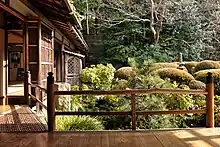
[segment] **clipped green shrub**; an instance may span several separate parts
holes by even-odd
[[[200,62],[196,65],[195,70],[195,72],[197,72],[201,70],[212,69],[219,69],[220,68],[220,64],[218,62],[210,60],[205,60]]]
[[[189,82],[189,85],[190,89],[206,89],[206,84],[200,81],[196,80],[193,80]]]
[[[187,72],[186,71],[173,68],[163,68],[155,71],[160,75],[160,77],[163,79],[169,78],[170,79],[173,81],[177,81],[179,83],[188,83],[192,80],[194,80],[194,77],[190,74]]]
[[[114,77],[115,68],[111,65],[113,64],[107,64],[106,66],[101,64],[97,64],[99,65],[93,65],[89,68],[87,67],[84,69],[83,70],[81,76],[81,81],[84,83],[88,84],[90,89],[97,90],[110,90],[111,88],[112,81]]]
[[[116,77],[114,78],[123,79],[127,79],[125,80],[133,79],[135,77],[136,73],[136,69],[132,67],[124,67],[120,68],[116,71],[114,76]]]
[[[179,66],[177,62],[173,62],[175,63],[156,63],[154,64],[158,67],[156,68],[178,68]]]
[[[195,73],[195,79],[203,82],[206,83],[206,79],[208,72],[212,73],[213,76],[216,82],[220,77],[220,69],[209,69],[207,70],[202,70]]]
[[[199,62],[192,62],[194,61],[190,62],[191,61],[187,62],[183,62],[185,63],[184,67],[185,66],[189,73],[193,74],[196,66],[198,63]]]
[[[119,80],[114,83],[114,87],[112,87],[116,90],[122,90],[130,87],[129,84],[129,82],[128,81],[124,79],[121,79]]]
[[[93,117],[87,116],[57,116],[56,118],[56,122],[57,130],[60,131],[69,131],[86,130],[103,130],[104,128],[104,127],[101,122],[97,119]]]
[[[198,72],[195,73],[195,79],[203,82],[206,83],[206,79],[208,72],[211,72],[214,78],[214,84],[215,90],[215,94],[219,95],[220,93],[220,69],[210,69],[208,70],[202,70]]]

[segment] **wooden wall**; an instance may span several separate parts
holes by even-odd
[[[45,84],[47,77],[48,72],[53,72],[54,55],[53,38],[53,30],[50,29],[42,25],[41,30],[41,80],[43,85],[45,85]]]
[[[29,53],[29,69],[31,74],[31,78],[33,83],[38,83],[38,68],[39,58],[38,60],[39,56],[39,43],[38,39],[39,41],[38,24],[40,22],[35,21],[37,22],[29,22],[28,25],[28,32],[29,36],[28,40],[29,44],[28,43]]]

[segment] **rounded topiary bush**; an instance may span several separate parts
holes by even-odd
[[[155,63],[155,66],[158,68],[177,68],[180,66],[175,62],[173,63]]]
[[[183,83],[181,82],[188,83],[192,80],[194,80],[194,77],[190,74],[187,72],[186,71],[173,68],[164,68],[160,69],[156,71],[160,76],[162,79],[169,78],[174,81],[177,81],[179,83]]]
[[[220,64],[218,62],[210,60],[206,60],[199,62],[196,66],[195,68],[195,72],[202,70],[211,69],[219,69],[220,68]]]
[[[136,73],[136,69],[132,67],[121,67],[123,68],[119,68],[115,73],[114,77],[120,79],[124,79],[128,80],[129,79],[133,79],[135,77]]]
[[[220,94],[220,69],[210,69],[208,70],[202,70],[198,72],[195,73],[195,79],[203,82],[206,83],[206,79],[208,72],[211,72],[214,78],[215,93],[218,95]]]
[[[124,89],[129,88],[129,82],[128,81],[124,79],[121,79],[117,81],[113,84],[115,85],[114,88],[114,89],[119,90],[120,90]]]
[[[185,66],[189,73],[192,73],[190,74],[194,73],[195,67],[197,66],[198,62],[192,62],[194,61],[190,62],[183,62],[185,63],[184,67]]]
[[[206,84],[200,81],[196,80],[193,80],[189,82],[189,85],[190,89],[206,89]]]

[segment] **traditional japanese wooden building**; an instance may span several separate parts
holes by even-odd
[[[88,51],[88,47],[82,36],[80,31],[81,25],[76,16],[74,6],[67,0],[0,0],[0,90],[1,104],[7,104],[10,91],[10,85],[16,85],[18,82],[24,89],[24,93],[27,93],[28,85],[28,71],[30,71],[32,83],[44,86],[46,85],[47,72],[53,72],[55,75],[55,80],[58,82],[66,82],[72,84],[78,84],[80,72],[85,63],[85,57]],[[11,89],[12,92],[19,88],[15,86],[17,88]]]

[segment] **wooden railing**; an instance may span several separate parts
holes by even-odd
[[[41,86],[36,84],[31,83],[31,77],[29,74],[28,87],[29,91],[28,89],[29,95],[28,93],[29,97],[29,105],[31,105],[31,100],[33,99],[36,103],[36,113],[39,114],[39,113],[42,109],[43,108],[47,110],[47,106],[42,102],[45,100],[46,100],[47,96],[44,96],[44,94],[47,94],[47,90]],[[32,92],[32,88],[34,88],[34,93],[35,91],[34,95]]]
[[[54,80],[53,73],[48,73],[47,84],[47,105],[48,109],[47,113],[48,117],[48,131],[51,132],[55,131],[55,119],[56,115],[100,115],[115,115],[124,116],[131,115],[132,125],[132,130],[136,130],[136,116],[141,115],[151,115],[172,114],[186,114],[190,113],[197,114],[206,114],[206,127],[214,127],[214,89],[213,78],[211,73],[208,73],[207,77],[206,90],[187,90],[165,89],[156,89],[158,88],[150,89],[143,89],[127,90],[123,90],[101,91],[90,91],[92,90],[84,91],[54,91]],[[131,111],[121,112],[56,112],[55,109],[55,104],[54,95],[131,95]],[[153,93],[172,94],[204,94],[207,96],[206,101],[206,109],[202,110],[178,110],[158,111],[136,111],[136,97],[134,97],[138,94],[155,94]]]

